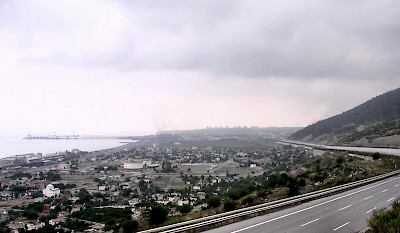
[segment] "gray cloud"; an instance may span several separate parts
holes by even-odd
[[[232,75],[248,77],[272,77],[319,78],[324,77],[369,79],[373,78],[392,79],[397,77],[400,71],[397,63],[399,56],[397,52],[399,46],[400,10],[395,1],[334,1],[280,1],[244,2],[227,1],[217,6],[210,2],[205,2],[201,5],[178,2],[155,9],[148,5],[139,9],[144,12],[137,17],[139,21],[143,20],[133,34],[137,41],[136,47],[138,52],[137,56],[133,55],[127,64],[135,69],[157,69],[198,70],[219,75]]]
[[[110,1],[88,0],[84,2],[68,0],[62,1],[42,0],[38,1],[0,1],[0,98],[0,109],[12,109],[0,119],[0,130],[24,130],[32,126],[36,131],[43,128],[87,129],[92,132],[103,126],[102,132],[126,132],[132,130],[150,131],[159,128],[190,128],[211,125],[295,125],[298,120],[304,125],[348,109],[376,95],[400,85],[400,43],[400,6],[395,0],[363,1],[288,0],[284,1],[188,1],[184,0],[162,1]],[[53,120],[54,111],[66,116],[73,112],[80,112],[74,119]],[[26,111],[39,111],[43,114],[25,119]]]
[[[41,46],[40,40],[50,35],[48,39],[58,48],[42,57],[28,56],[21,60],[29,62],[54,62],[72,65],[99,66],[120,70],[194,70],[220,76],[265,77],[320,78],[325,77],[369,79],[373,78],[396,79],[400,71],[398,64],[399,59],[400,23],[400,8],[395,0],[378,1],[230,1],[180,1],[119,1],[114,4],[107,3],[105,7],[96,13],[92,13],[90,6],[75,12],[74,4],[67,4],[66,10],[60,7],[51,12],[44,4],[34,7],[5,3],[1,26],[20,34],[33,34],[29,37],[22,37],[24,46]],[[111,14],[105,13],[111,4]],[[108,17],[114,17],[115,13],[116,19],[110,22]],[[61,45],[56,41],[63,41]]]

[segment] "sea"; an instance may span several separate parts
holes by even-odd
[[[67,139],[34,139],[36,140],[28,139],[24,139],[23,140],[24,136],[0,136],[0,158],[16,155],[31,153],[42,153],[43,155],[50,154],[58,152],[64,152],[67,150],[77,149],[83,151],[95,151],[99,150],[112,148],[116,147],[121,146],[130,142],[135,142],[134,140],[122,139],[101,138]]]

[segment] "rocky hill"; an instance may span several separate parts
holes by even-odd
[[[370,146],[379,147],[400,147],[400,88],[399,88],[373,98],[366,102],[350,110],[308,126],[290,136],[289,139],[310,142],[335,145]]]

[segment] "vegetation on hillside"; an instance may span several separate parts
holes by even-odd
[[[73,217],[79,219],[88,220],[86,221],[105,223],[105,230],[113,230],[118,232],[122,225],[122,226],[126,225],[125,229],[126,228],[133,228],[132,232],[136,231],[138,227],[138,223],[131,219],[131,212],[130,208],[121,209],[111,208],[89,208],[82,210],[73,214]]]
[[[336,135],[340,134],[344,135],[348,134],[349,135],[355,132],[358,126],[368,124],[373,124],[379,122],[389,122],[400,118],[400,89],[396,89],[376,97],[350,110],[343,113],[318,122],[307,127],[293,134],[289,139],[296,140],[303,140],[307,137],[310,137],[310,140],[315,139],[320,136],[326,134]]]
[[[392,205],[392,209],[384,211],[381,211],[375,212],[369,221],[369,225],[371,229],[369,232],[372,233],[396,233],[400,232],[400,202],[396,202]]]
[[[368,140],[370,143],[375,139],[379,137],[382,137],[396,135],[400,134],[400,120],[398,119],[396,120],[388,121],[376,123],[376,124],[369,127],[359,132],[356,132],[350,135],[346,136],[339,141],[342,143],[350,143],[364,138]]]

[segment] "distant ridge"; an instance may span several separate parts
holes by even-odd
[[[341,114],[323,120],[299,130],[288,138],[294,140],[314,142],[329,144],[364,146],[368,144],[372,146],[398,147],[400,143],[400,126],[399,122],[400,118],[400,87],[373,98],[358,106]],[[385,142],[384,137],[388,137],[389,142]]]

